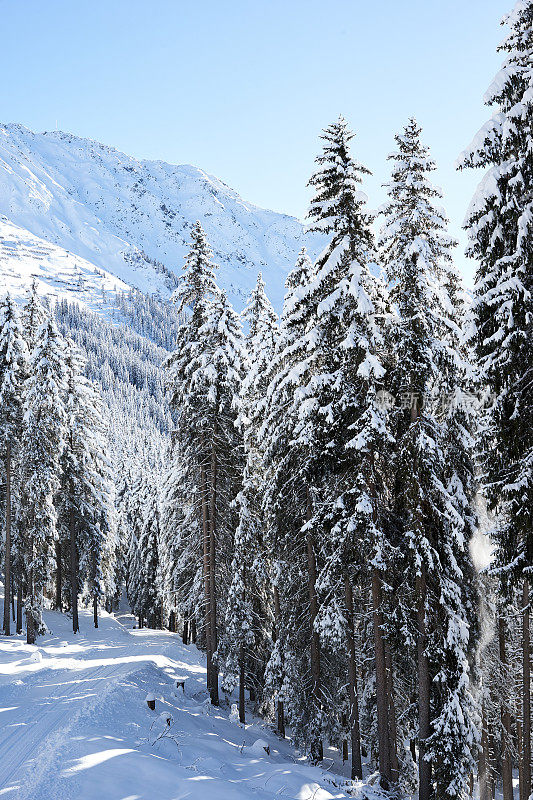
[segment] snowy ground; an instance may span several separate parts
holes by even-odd
[[[50,611],[45,617],[51,633],[39,639],[38,647],[26,645],[22,637],[0,637],[0,799],[25,800],[232,800],[285,798],[289,800],[321,800],[359,796],[361,787],[349,786],[339,777],[301,761],[288,742],[281,742],[269,728],[256,720],[245,728],[230,720],[226,708],[217,709],[209,705],[205,689],[205,667],[203,655],[193,646],[184,646],[176,635],[167,632],[129,629],[113,616],[103,615],[98,631],[93,629],[89,612],[81,612],[81,634],[72,636],[69,617]],[[144,699],[151,691],[157,698],[155,710],[150,711]],[[185,692],[176,688],[176,678],[185,678]],[[267,741],[271,754],[264,750],[258,739]],[[166,713],[172,716],[170,728],[161,715]]]

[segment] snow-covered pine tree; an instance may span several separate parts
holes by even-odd
[[[371,227],[372,220],[364,206],[366,198],[359,188],[367,169],[352,159],[349,148],[352,136],[342,118],[324,132],[324,152],[317,160],[319,168],[309,183],[316,189],[310,208],[310,229],[330,235],[330,245],[318,260],[316,277],[309,290],[316,311],[307,346],[308,379],[296,397],[299,421],[296,433],[309,457],[310,479],[318,502],[309,519],[307,530],[315,528],[321,568],[318,586],[322,604],[317,623],[322,639],[334,651],[341,645],[348,673],[349,729],[352,746],[352,776],[362,776],[357,693],[357,668],[354,639],[354,585],[361,586],[363,573],[371,564],[373,584],[380,581],[379,570],[383,559],[382,532],[383,520],[379,465],[389,438],[384,411],[376,403],[376,394],[386,371],[382,363],[384,344],[383,332],[387,307],[386,291],[377,274]],[[379,622],[380,607],[373,603],[376,616],[376,688],[381,779],[384,785],[397,780],[396,748],[388,730],[391,725],[382,626]]]
[[[65,362],[66,376],[65,410],[66,414],[66,433],[61,461],[62,473],[62,489],[59,495],[60,531],[69,580],[69,597],[74,633],[79,632],[78,607],[78,597],[84,578],[89,584],[95,624],[97,627],[97,604],[104,591],[102,564],[109,556],[110,540],[113,535],[112,489],[109,464],[106,454],[106,443],[101,400],[95,386],[85,376],[85,362],[79,350],[71,339],[66,340]]]
[[[38,332],[46,317],[46,310],[39,296],[37,289],[37,283],[33,279],[29,292],[27,301],[23,309],[22,318],[23,333],[29,355],[35,346]]]
[[[139,595],[137,599],[139,612],[146,621],[148,627],[159,628],[163,627],[162,598],[160,579],[160,531],[159,488],[158,483],[150,472],[145,472],[141,478],[140,489],[140,504],[142,516],[138,544],[138,557],[140,562],[141,578]]]
[[[22,334],[18,312],[12,298],[7,294],[0,303],[0,439],[2,450],[1,457],[5,467],[5,509],[4,590],[4,611],[3,628],[6,635],[11,634],[11,590],[14,579],[12,572],[12,515],[13,461],[17,458],[21,432],[23,399],[23,384],[26,373],[27,352]],[[17,576],[17,586],[21,576]]]
[[[21,485],[24,522],[24,563],[27,595],[26,600],[27,636],[28,643],[34,643],[35,637],[43,631],[42,614],[44,589],[50,577],[50,561],[57,535],[57,513],[55,505],[56,494],[60,487],[61,466],[60,462],[66,434],[64,397],[66,389],[66,376],[64,342],[52,317],[48,314],[37,332],[34,347],[29,360],[29,376],[26,382],[26,387],[21,445]]]
[[[311,752],[314,759],[321,758],[322,714],[319,693],[319,659],[318,634],[313,630],[316,611],[315,577],[309,578],[309,564],[314,558],[314,549],[308,550],[307,536],[304,530],[308,501],[304,455],[294,439],[294,431],[298,420],[294,408],[294,397],[303,382],[307,347],[306,334],[314,318],[314,309],[307,292],[313,273],[313,265],[303,249],[286,281],[287,292],[284,302],[279,336],[268,377],[266,415],[260,433],[266,472],[264,502],[267,535],[272,564],[275,617],[275,645],[266,669],[265,682],[277,704],[279,730],[284,732],[286,715],[297,742]]]
[[[125,559],[126,565],[126,590],[128,602],[132,613],[138,617],[139,628],[143,628],[145,621],[142,611],[142,598],[144,574],[139,544],[143,519],[142,494],[142,473],[147,466],[140,461],[136,463],[130,481],[130,486],[122,505],[122,514],[123,536],[127,539]]]
[[[478,261],[473,306],[475,325],[473,341],[485,384],[492,392],[494,401],[488,415],[483,464],[485,490],[492,508],[499,517],[496,561],[503,590],[510,593],[517,584],[521,584],[523,615],[522,737],[523,745],[520,796],[526,798],[531,794],[531,684],[529,659],[530,641],[530,575],[533,564],[532,510],[533,506],[533,164],[531,143],[533,139],[533,1],[519,0],[503,21],[508,31],[499,49],[504,55],[504,62],[485,96],[485,102],[494,108],[494,113],[459,160],[459,168],[473,167],[487,170],[468,210],[465,226],[470,240],[468,254]]]
[[[391,416],[396,443],[391,467],[392,507],[399,535],[406,544],[399,574],[404,576],[396,594],[405,593],[407,645],[417,642],[419,800],[462,797],[473,762],[478,718],[470,687],[470,661],[475,643],[475,587],[468,545],[474,522],[471,508],[473,481],[468,432],[455,394],[464,379],[462,355],[459,351],[459,309],[454,308],[455,286],[451,253],[454,243],[446,231],[446,216],[435,204],[441,195],[430,183],[426,174],[436,168],[420,138],[420,127],[411,118],[401,135],[396,135],[397,151],[390,156],[393,166],[380,242],[397,317],[392,329],[392,349],[395,355],[390,387],[398,402]]]
[[[169,445],[169,466],[162,482],[161,507],[161,566],[165,598],[168,606],[176,619],[180,615],[182,619],[182,637],[185,644],[196,641],[197,624],[205,617],[205,597],[203,573],[202,536],[201,518],[199,513],[197,493],[194,488],[194,466],[179,456],[179,442],[174,442]]]
[[[176,351],[167,361],[169,398],[175,418],[174,453],[178,463],[173,464],[172,474],[183,477],[186,472],[190,480],[189,491],[196,499],[196,512],[201,523],[205,601],[205,634],[208,663],[208,687],[213,704],[218,702],[218,673],[214,659],[218,644],[217,580],[227,583],[236,521],[232,503],[238,493],[242,455],[235,423],[238,411],[243,358],[240,320],[216,285],[211,249],[198,222],[193,232],[191,251],[187,257],[183,277],[176,293],[178,313],[188,313],[188,318],[180,328]],[[225,558],[225,571],[221,562],[221,553]],[[187,463],[187,470],[178,465]]]
[[[220,649],[223,659],[221,664],[224,675],[224,688],[230,691],[239,683],[239,715],[241,723],[245,723],[245,685],[262,690],[264,669],[270,648],[271,630],[271,611],[269,573],[265,549],[264,523],[261,509],[264,477],[262,456],[258,440],[259,430],[264,419],[266,379],[273,355],[278,331],[277,317],[265,292],[265,284],[260,273],[256,285],[242,314],[249,329],[246,339],[246,367],[241,389],[241,405],[239,423],[242,432],[245,458],[242,488],[237,497],[238,523],[235,535],[231,582],[228,594],[225,624]]]
[[[303,247],[294,267],[289,273],[285,282],[286,292],[280,326],[273,357],[266,373],[267,383],[264,419],[258,433],[258,443],[263,456],[264,482],[263,511],[266,547],[270,557],[274,608],[273,648],[265,668],[263,695],[265,705],[269,699],[276,703],[278,733],[285,736],[285,718],[287,711],[298,740],[305,742],[307,716],[304,696],[306,685],[300,680],[301,674],[307,677],[308,669],[302,654],[307,653],[307,644],[301,634],[299,626],[291,626],[300,610],[305,618],[308,611],[307,586],[302,582],[301,565],[302,555],[297,545],[300,530],[304,522],[301,509],[301,488],[298,484],[298,479],[292,480],[292,460],[295,454],[290,445],[291,437],[286,415],[298,382],[296,367],[304,354],[296,347],[301,344],[308,321],[305,305],[300,307],[298,300],[299,293],[310,282],[314,266]],[[294,666],[299,662],[302,667],[302,674],[288,673],[286,662]]]
[[[301,598],[303,609],[294,608],[295,594],[292,590],[285,624],[291,626],[291,617],[308,619],[311,646],[307,666],[302,658],[302,644],[290,629],[283,661],[285,673],[301,671],[291,695],[284,696],[292,725],[304,732],[314,760],[321,757],[323,733],[331,739],[339,735],[341,717],[325,706],[326,695],[337,696],[349,685],[348,703],[353,775],[362,773],[357,710],[357,668],[353,638],[352,583],[356,578],[358,537],[363,534],[361,521],[354,522],[358,504],[353,486],[363,487],[362,465],[369,462],[370,437],[382,438],[380,411],[375,405],[375,388],[383,373],[378,354],[381,344],[380,328],[386,296],[371,267],[373,256],[370,218],[364,208],[365,197],[358,187],[368,170],[352,160],[349,150],[351,135],[343,118],[324,131],[324,152],[317,160],[319,168],[309,183],[316,189],[309,214],[311,229],[327,234],[331,240],[312,270],[301,253],[284,307],[278,351],[273,362],[273,376],[268,391],[269,414],[264,426],[269,477],[266,495],[273,544],[282,556],[279,573],[296,582],[306,575]],[[311,702],[298,703],[298,688],[310,685]],[[337,547],[333,543],[337,534],[345,547]],[[381,701],[387,703],[385,682]],[[282,588],[285,577],[276,583]],[[369,519],[373,508],[368,504]]]

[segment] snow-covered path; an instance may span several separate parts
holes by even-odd
[[[288,798],[292,800],[323,800],[348,797],[340,779],[297,759],[289,744],[281,741],[257,720],[244,729],[228,719],[227,709],[211,708],[205,690],[205,668],[202,655],[193,646],[185,647],[177,636],[164,631],[129,631],[112,616],[103,616],[98,630],[92,629],[90,613],[81,613],[82,633],[75,637],[69,632],[69,618],[50,611],[46,618],[52,633],[39,640],[39,647],[28,647],[20,637],[0,638],[0,799],[15,800],[229,800]],[[155,712],[149,710],[144,700],[148,691],[158,697]],[[270,754],[254,744],[260,737],[268,743]],[[176,678],[185,678],[185,692],[176,688]],[[170,728],[160,715],[164,712],[172,716]]]

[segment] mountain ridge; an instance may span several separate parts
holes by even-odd
[[[242,307],[259,271],[263,272],[269,292],[276,307],[281,308],[284,279],[304,243],[312,254],[320,250],[321,240],[316,235],[304,234],[303,224],[294,217],[261,208],[245,200],[222,180],[193,165],[174,165],[161,160],[137,159],[100,142],[60,131],[36,133],[18,123],[0,124],[0,213],[14,224],[36,236],[73,253],[141,291],[169,296],[173,286],[169,274],[179,275],[189,244],[190,229],[199,218],[213,249],[215,261],[220,265],[220,282],[238,309]]]

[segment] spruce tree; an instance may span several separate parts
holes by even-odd
[[[453,271],[451,251],[454,243],[447,233],[445,214],[435,205],[441,194],[430,183],[426,174],[436,168],[421,140],[419,127],[412,118],[401,135],[396,135],[397,151],[390,156],[393,167],[380,242],[397,317],[391,332],[395,361],[391,373],[391,391],[398,401],[392,413],[392,429],[396,441],[391,469],[393,515],[405,547],[399,575],[404,574],[397,594],[406,593],[407,618],[404,631],[407,646],[414,640],[417,646],[419,799],[461,797],[473,762],[477,717],[470,687],[470,664],[476,641],[475,587],[468,545],[475,521],[472,509],[473,481],[470,439],[462,401],[455,395],[464,381],[464,361],[460,348],[460,308],[455,307],[457,278]]]
[[[112,535],[112,494],[109,463],[106,454],[106,443],[101,400],[95,387],[85,376],[85,362],[76,345],[69,338],[66,342],[65,363],[66,376],[65,407],[66,417],[65,421],[66,433],[61,462],[62,472],[62,487],[59,498],[60,525],[59,529],[64,549],[70,589],[69,596],[74,633],[79,632],[78,607],[78,597],[83,579],[87,579],[93,608],[95,625],[97,626],[97,602],[104,592],[104,579],[102,565],[108,556],[109,539]]]
[[[33,351],[30,356],[24,408],[24,416],[21,445],[21,478],[24,521],[24,562],[27,588],[26,609],[28,643],[34,643],[35,636],[43,632],[42,614],[44,589],[49,578],[49,564],[57,536],[57,512],[55,504],[56,494],[60,487],[61,466],[60,462],[65,440],[65,412],[64,399],[66,388],[66,376],[64,342],[52,317],[48,315],[37,332]]]
[[[270,643],[270,624],[271,609],[268,565],[265,548],[264,524],[261,507],[264,477],[262,453],[259,446],[258,433],[264,419],[266,376],[273,356],[277,334],[277,317],[266,295],[264,282],[260,273],[256,285],[242,316],[250,328],[246,339],[246,369],[241,388],[239,424],[242,432],[245,462],[241,490],[235,499],[239,515],[235,538],[231,571],[233,575],[229,589],[224,632],[220,649],[224,656],[224,687],[230,691],[239,683],[239,713],[241,722],[245,723],[245,684],[262,689],[264,668]]]
[[[313,264],[303,247],[294,267],[288,274],[285,285],[287,290],[284,301],[279,331],[271,364],[266,373],[267,382],[264,419],[258,433],[258,444],[263,455],[264,483],[263,510],[265,529],[266,548],[269,555],[274,608],[273,647],[265,669],[264,699],[276,702],[277,728],[280,735],[285,736],[285,717],[289,717],[297,740],[309,744],[307,735],[309,715],[305,694],[307,688],[308,668],[301,654],[307,652],[307,644],[296,621],[300,614],[305,618],[308,610],[307,591],[302,579],[301,527],[303,523],[300,480],[295,468],[297,462],[296,453],[291,444],[291,428],[293,423],[288,424],[287,414],[294,392],[298,385],[297,366],[303,354],[300,348],[308,321],[306,304],[299,305],[299,296],[313,275]]]
[[[272,366],[275,370],[268,392],[269,414],[265,425],[270,484],[267,493],[274,545],[285,554],[286,569],[307,575],[307,614],[310,646],[309,671],[311,701],[300,715],[307,729],[307,738],[314,760],[322,756],[321,736],[335,737],[341,720],[326,707],[326,695],[337,696],[348,683],[349,732],[352,743],[352,773],[360,776],[361,768],[353,615],[353,582],[358,580],[357,561],[364,525],[354,519],[359,506],[354,486],[363,492],[366,464],[370,463],[371,440],[382,439],[380,412],[375,405],[376,386],[384,372],[379,355],[385,299],[384,288],[374,276],[371,218],[364,208],[365,197],[358,187],[367,169],[353,160],[348,149],[352,136],[342,118],[324,131],[324,150],[317,160],[319,168],[309,182],[316,189],[309,213],[311,230],[328,234],[329,243],[311,270],[303,253],[299,258],[293,288],[286,300],[281,326],[279,350]],[[301,653],[286,652],[284,670],[300,669]],[[294,530],[285,524],[289,513],[294,522]],[[383,682],[381,700],[386,703],[386,688]],[[292,699],[286,706],[291,713]]]
[[[142,477],[140,488],[141,492],[140,501],[142,515],[138,545],[138,555],[141,573],[140,580],[140,591],[137,602],[141,615],[146,621],[148,627],[159,628],[163,627],[162,608],[162,597],[160,581],[160,527],[159,494],[158,485],[150,474],[146,474]]]
[[[19,317],[16,307],[8,294],[0,304],[0,440],[2,444],[2,457],[5,467],[5,524],[4,611],[3,628],[6,635],[11,634],[11,589],[13,580],[12,569],[12,524],[13,460],[17,457],[22,423],[23,385],[26,370],[27,352],[21,330]]]
[[[342,118],[324,132],[324,150],[317,160],[319,168],[310,181],[315,190],[309,213],[311,230],[328,233],[331,244],[318,259],[315,279],[308,289],[315,312],[308,334],[306,378],[296,399],[298,419],[296,434],[307,456],[312,500],[306,528],[314,534],[321,572],[318,584],[321,608],[315,626],[330,649],[342,646],[348,675],[350,734],[352,745],[352,775],[362,776],[360,750],[353,611],[353,586],[360,578],[360,553],[366,542],[370,559],[377,552],[381,526],[375,464],[387,439],[385,422],[376,401],[376,393],[385,372],[381,359],[383,344],[382,328],[386,309],[385,289],[377,278],[370,216],[364,206],[366,198],[359,186],[369,170],[352,159],[350,152],[351,134]],[[376,647],[376,665],[378,724],[381,733],[380,770],[384,783],[393,779],[392,749],[385,733],[388,725],[387,690],[380,630]]]
[[[523,624],[522,726],[523,748],[520,794],[523,799],[531,794],[530,619],[530,574],[533,564],[532,508],[533,504],[533,343],[533,217],[532,212],[533,160],[531,150],[533,134],[533,3],[529,0],[519,0],[503,21],[508,31],[499,49],[504,55],[504,62],[485,96],[485,102],[494,109],[493,116],[482,128],[459,161],[460,168],[473,167],[487,170],[467,212],[466,226],[470,241],[468,254],[478,261],[473,306],[475,328],[473,343],[481,369],[481,378],[495,398],[487,416],[487,430],[483,447],[483,478],[490,507],[499,517],[496,558],[502,589],[509,596],[519,583],[522,592]]]
[[[213,704],[218,704],[218,672],[214,661],[218,645],[218,580],[228,581],[228,575],[221,575],[220,553],[231,552],[235,522],[232,504],[238,491],[239,467],[242,455],[235,425],[238,409],[243,357],[241,328],[237,316],[216,284],[212,254],[201,227],[198,222],[193,232],[191,251],[186,260],[184,275],[176,293],[178,314],[187,314],[179,333],[176,350],[167,362],[170,403],[175,416],[174,452],[178,461],[188,465],[185,470],[177,465],[172,470],[173,475],[188,475],[190,494],[195,497],[195,519],[201,532],[205,601],[204,626],[208,665],[208,687]]]

